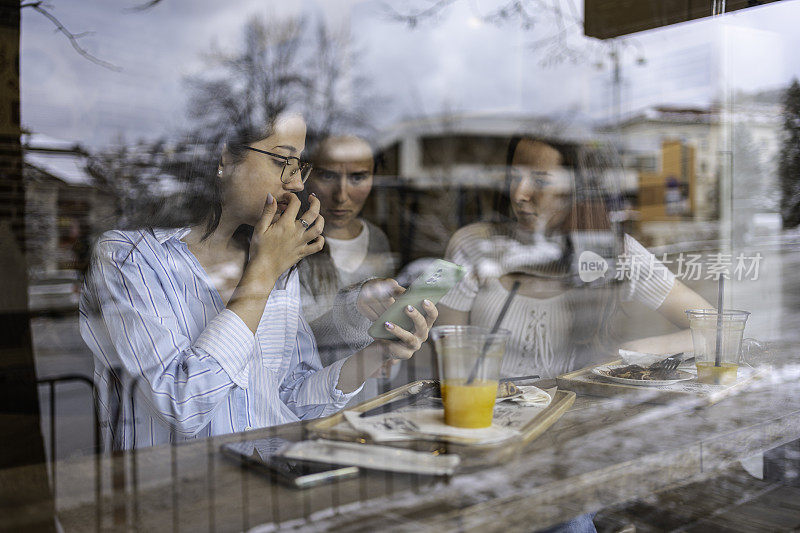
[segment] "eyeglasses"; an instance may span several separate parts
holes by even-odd
[[[273,157],[284,161],[280,178],[282,183],[290,183],[299,171],[302,184],[306,182],[312,170],[312,164],[307,162],[302,161],[298,158],[293,156],[287,156],[246,146],[247,149]],[[288,175],[287,179],[283,178]]]

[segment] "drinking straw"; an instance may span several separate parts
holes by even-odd
[[[716,339],[715,362],[715,367],[721,367],[721,360],[723,315],[724,309],[723,305],[724,299],[724,277],[722,274],[719,279],[717,314],[717,334]]]
[[[520,285],[521,284],[519,280],[515,280],[512,285],[512,286],[495,323],[491,331],[490,335],[494,335],[498,331],[501,324]],[[477,376],[478,371],[489,348],[492,339],[490,337],[485,343],[479,356],[468,377],[466,384],[471,385]]]

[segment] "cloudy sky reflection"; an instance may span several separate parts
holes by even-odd
[[[78,56],[45,18],[29,9],[23,12],[22,59],[22,111],[25,128],[94,146],[174,134],[187,125],[185,76],[203,71],[203,55],[214,41],[224,48],[235,43],[245,20],[257,12],[273,17],[304,13],[333,25],[348,25],[358,51],[358,69],[370,73],[372,89],[386,101],[372,121],[378,129],[407,117],[459,111],[565,116],[574,121],[608,119],[612,100],[610,62],[593,41],[574,34],[571,43],[587,51],[582,62],[543,66],[548,53],[531,49],[530,43],[554,33],[552,22],[544,22],[527,31],[512,23],[499,26],[479,22],[498,2],[465,0],[414,29],[389,19],[376,1],[308,0],[293,3],[256,0],[195,0],[190,3],[168,0],[146,12],[132,11],[134,0],[55,0],[53,11],[73,32],[94,31],[82,41],[92,53],[123,68],[121,72],[108,71]],[[800,73],[800,56],[786,52],[800,48],[800,36],[794,29],[800,14],[799,0],[785,1],[718,19],[688,23],[635,36],[636,46],[627,46],[622,56],[623,113],[656,104],[705,104],[731,86],[752,90],[775,88]],[[643,67],[636,62],[641,55],[647,60]],[[580,12],[583,2],[571,0]],[[352,94],[357,98],[360,87],[353,87]]]

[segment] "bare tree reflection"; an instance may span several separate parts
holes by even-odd
[[[309,144],[336,131],[370,133],[370,112],[380,100],[371,89],[369,81],[358,72],[358,56],[347,33],[301,17],[271,18],[253,16],[243,26],[239,43],[228,50],[212,43],[204,57],[204,66],[198,73],[188,76],[185,81],[189,94],[188,115],[191,126],[179,135],[180,141],[141,141],[132,145],[121,140],[116,146],[94,155],[90,160],[88,170],[98,186],[115,198],[116,226],[129,227],[144,224],[180,225],[186,214],[188,200],[204,192],[195,189],[205,181],[197,179],[198,175],[215,172],[220,142],[233,128],[240,134],[285,111],[299,111],[307,119]]]

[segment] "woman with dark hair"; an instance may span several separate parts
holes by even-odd
[[[315,336],[323,365],[331,364],[370,343],[373,339],[366,333],[371,321],[378,318],[380,309],[364,309],[357,311],[356,297],[361,291],[378,293],[383,292],[389,297],[404,292],[397,282],[388,278],[394,274],[394,260],[386,235],[377,227],[359,216],[372,190],[374,164],[373,151],[368,142],[357,136],[334,135],[323,139],[312,153],[311,160],[314,166],[307,185],[307,191],[316,195],[320,202],[320,212],[325,218],[325,245],[320,253],[309,256],[299,263],[303,310]],[[391,366],[370,377],[353,403],[375,396],[388,386],[388,378],[397,371],[397,366]]]
[[[423,314],[415,310],[408,311],[415,325],[412,333],[387,322],[385,326],[398,340],[373,343],[353,355],[325,367],[321,365],[314,337],[300,310],[300,287],[296,263],[323,248],[324,217],[319,216],[319,200],[311,196],[308,209],[300,214],[299,194],[311,168],[299,158],[305,146],[306,124],[300,116],[284,114],[263,130],[239,129],[230,137],[221,152],[216,175],[210,178],[205,210],[185,227],[106,232],[95,247],[80,306],[82,336],[95,355],[95,377],[99,391],[110,391],[100,399],[111,445],[120,450],[190,438],[234,432],[327,415],[341,408],[359,391],[365,378],[390,359],[409,359],[425,339],[438,311],[429,301]],[[241,240],[242,227],[252,227]]]
[[[492,327],[514,289],[502,326],[512,332],[501,371],[506,376],[535,374],[552,377],[585,365],[602,353],[610,352],[609,324],[619,298],[617,284],[610,283],[613,273],[591,283],[581,282],[576,264],[581,251],[578,239],[610,228],[593,166],[585,163],[591,158],[580,148],[554,145],[534,138],[515,138],[509,147],[506,184],[497,220],[469,225],[457,231],[448,245],[446,259],[467,266],[468,275],[440,301],[440,323],[466,323]],[[659,311],[679,327],[689,328],[683,310],[690,307],[706,308],[710,306],[705,300],[679,282],[669,270],[629,235],[624,236],[625,256],[639,269],[626,288],[626,298],[638,300]],[[678,333],[630,343],[627,347],[655,353],[691,350],[691,338],[687,329]]]

